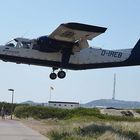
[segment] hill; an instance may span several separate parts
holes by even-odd
[[[46,104],[42,103],[39,103],[32,101],[26,101],[19,104],[25,104],[35,106],[42,106]]]
[[[99,99],[101,100],[96,100],[89,102],[84,105],[86,107],[90,107],[90,108],[94,107],[109,108],[109,107],[116,108],[121,108],[126,109],[130,108],[128,109],[140,108],[140,102],[134,101],[127,101],[119,100],[105,99]]]

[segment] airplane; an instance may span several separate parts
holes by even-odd
[[[108,28],[78,23],[71,22],[69,23],[63,23],[55,30],[49,35],[41,36],[35,39],[31,39],[19,37],[13,39],[4,45],[0,45],[0,59],[6,62],[14,62],[18,64],[25,64],[52,67],[52,71],[49,77],[53,80],[57,78],[57,77],[61,79],[65,78],[66,73],[63,69],[77,70],[81,70],[101,68],[116,67],[131,66],[140,65],[140,39],[136,44],[133,49],[125,49],[109,50],[90,46],[88,40],[91,40],[96,37],[105,32]],[[58,71],[56,74],[56,69]]]

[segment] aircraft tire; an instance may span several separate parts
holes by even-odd
[[[60,79],[61,79],[65,78],[66,74],[64,71],[59,71],[57,75]]]
[[[57,77],[56,73],[51,73],[50,75],[50,79],[55,80]]]

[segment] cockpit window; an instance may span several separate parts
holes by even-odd
[[[31,43],[27,42],[29,43],[26,42],[22,42],[23,48],[25,48],[29,49],[31,45]]]
[[[29,41],[25,41],[23,38],[23,41],[20,37],[20,39],[14,39],[10,41],[7,43],[6,42],[6,46],[19,48],[23,48],[30,49],[31,47],[31,43],[33,43]]]
[[[6,42],[6,46],[12,47],[16,47],[17,43],[15,40],[13,40],[9,41],[7,44]]]

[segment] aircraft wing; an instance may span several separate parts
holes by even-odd
[[[50,38],[63,41],[74,42],[81,40],[91,40],[97,36],[105,32],[107,28],[101,27],[90,25],[83,24],[79,23],[71,23],[73,22],[70,23],[62,24],[53,32],[49,35]]]

